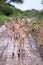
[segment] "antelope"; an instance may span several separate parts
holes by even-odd
[[[11,22],[12,22],[10,18],[9,20],[5,21],[5,25],[6,31],[10,30],[11,28]]]
[[[42,27],[40,31],[39,29],[38,38],[38,43],[39,45],[43,45],[43,29]]]
[[[6,23],[4,24],[6,29],[4,30],[7,31],[8,29],[8,22],[4,22]]]
[[[39,22],[40,23],[34,23],[34,26],[36,30],[36,32],[38,36],[38,43],[39,45],[43,44],[43,23]]]

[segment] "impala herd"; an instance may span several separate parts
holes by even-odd
[[[23,42],[24,38],[26,38],[30,32],[31,30],[31,26],[28,24],[28,20],[27,19],[22,19],[22,18],[10,18],[9,20],[5,21],[5,27],[6,28],[5,30],[7,34],[7,32],[11,32],[9,34],[11,33],[11,39],[13,39],[14,42],[14,49],[16,47],[16,41],[19,42],[19,44],[17,43],[17,46],[19,51],[22,48],[22,50],[24,45],[22,42]],[[15,55],[13,54],[13,55]],[[22,43],[22,44],[21,44]]]
[[[5,26],[6,30],[5,29],[6,32],[10,31],[11,32],[11,36],[12,36],[14,42],[17,40],[20,40],[20,44],[22,40],[28,36],[28,35],[31,31],[31,26],[28,22],[27,18],[24,19],[20,18],[11,18],[5,22]],[[36,33],[38,36],[38,44],[40,44],[38,45],[43,44],[43,23],[39,22],[40,23],[35,22],[33,23],[31,24],[33,24],[35,29],[36,29]],[[14,44],[14,45],[15,45],[16,44]]]

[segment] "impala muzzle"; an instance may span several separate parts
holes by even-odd
[[[14,39],[19,39],[20,37],[20,33],[18,32],[14,32]]]

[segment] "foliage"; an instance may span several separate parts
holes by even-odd
[[[43,22],[43,10],[41,10],[38,15],[37,20],[36,18],[35,22]]]
[[[10,0],[10,1],[6,0],[0,0],[0,2],[7,2],[8,1],[9,5],[11,1],[13,2],[19,3],[23,3],[23,0]]]
[[[0,24],[2,24],[5,20],[9,19],[9,17],[2,15],[0,15]]]
[[[23,0],[9,0],[17,3],[21,2],[19,3],[23,3]]]
[[[43,4],[43,0],[42,1],[42,6]]]
[[[38,19],[34,21],[37,21],[35,22],[42,21],[43,23],[43,10],[39,11],[34,9],[30,10],[22,11],[21,10],[16,8],[13,6],[12,6],[9,4],[1,2],[1,0],[0,1],[0,17],[2,15],[6,16],[5,17],[6,20],[6,17],[17,17],[21,18],[22,16],[22,18],[29,17],[38,17]],[[3,1],[4,0],[2,0],[2,1]],[[2,16],[2,17],[3,17],[4,16]],[[1,17],[1,19],[2,19],[2,18]],[[0,19],[0,21],[1,21],[1,20]]]
[[[36,32],[36,31],[33,24],[32,25],[32,30],[31,28],[32,32]]]
[[[40,17],[38,17],[35,21],[36,22],[43,22],[43,17],[38,18]]]
[[[9,5],[2,3],[4,4],[0,3],[0,13],[1,11],[4,15],[9,16],[12,14],[14,13],[12,12],[13,10]]]

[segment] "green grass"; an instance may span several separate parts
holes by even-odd
[[[5,19],[6,20],[10,18],[4,15],[0,15],[0,24],[4,23]]]
[[[32,25],[32,30],[34,30],[34,25]]]
[[[35,22],[43,22],[43,16],[41,17],[36,19]]]

